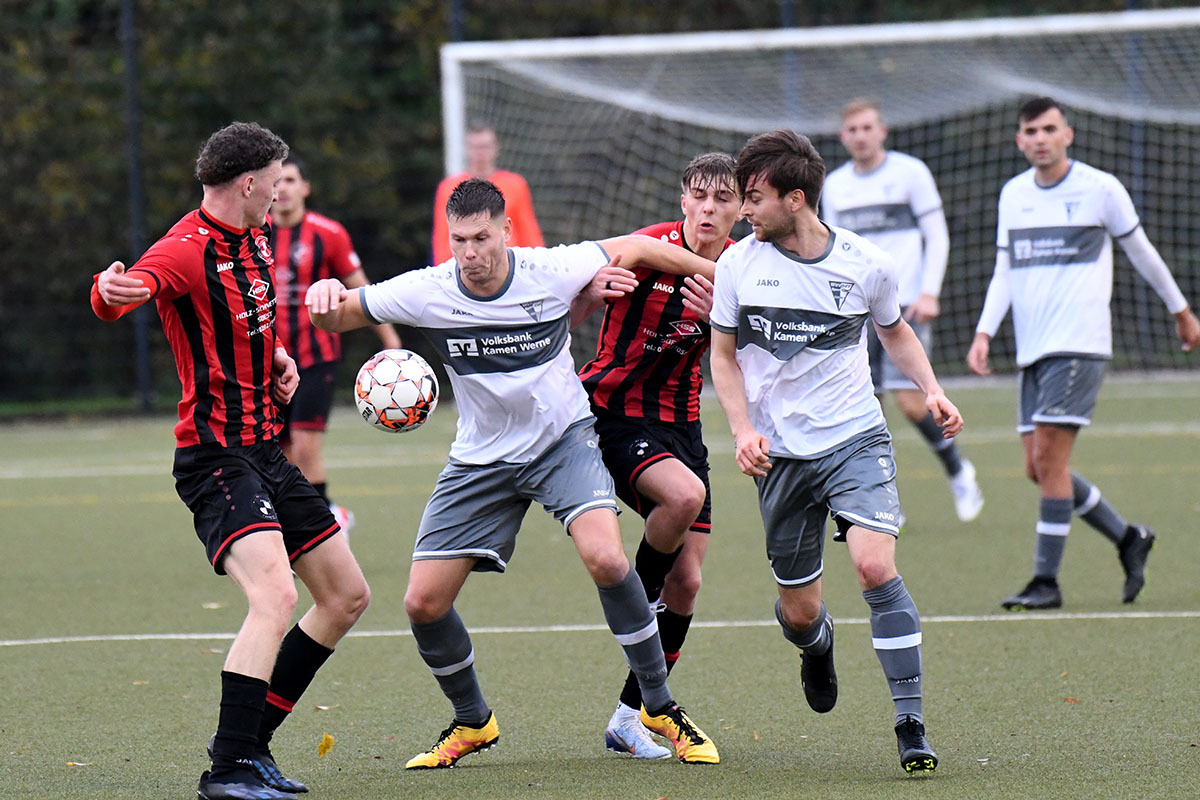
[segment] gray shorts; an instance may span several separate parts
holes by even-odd
[[[868,352],[872,383],[875,394],[881,394],[886,390],[920,390],[894,363],[885,351],[873,325],[868,325]],[[923,347],[927,357],[931,355],[932,337],[932,323],[908,322]],[[902,309],[903,314],[908,309]]]
[[[514,551],[516,535],[532,500],[541,503],[566,529],[578,515],[595,508],[607,508],[618,514],[613,482],[602,461],[591,417],[572,424],[557,441],[529,464],[473,465],[452,461],[441,472],[420,523],[412,560],[477,558],[474,570],[504,572]]]
[[[831,516],[837,525],[834,541],[844,541],[847,530],[853,525],[897,536],[899,532],[900,507],[895,481],[896,471],[889,432],[883,428],[856,437],[832,453],[806,460],[771,456],[772,466],[765,477],[757,477],[760,509],[765,528],[767,552],[777,584],[790,587],[805,586],[821,576],[826,515]]]
[[[1065,355],[1044,357],[1019,372],[1018,420],[1017,431],[1023,434],[1032,432],[1036,424],[1046,424],[1075,427],[1088,426],[1107,365],[1107,360],[1096,357]]]

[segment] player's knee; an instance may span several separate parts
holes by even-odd
[[[692,569],[673,569],[667,576],[663,590],[664,600],[668,597],[690,602],[694,600],[698,594],[702,583],[702,575],[699,569]]]
[[[860,585],[864,590],[882,585],[895,577],[896,572],[894,564],[890,559],[880,558],[865,558],[855,565],[856,571]]]
[[[612,586],[622,581],[631,569],[628,559],[622,550],[616,549],[589,554],[584,560],[584,564],[594,582],[600,586]]]
[[[404,597],[404,605],[406,613],[411,622],[419,624],[433,622],[446,614],[452,604],[452,599],[448,602],[437,593],[422,591],[410,586]]]
[[[251,613],[261,615],[275,621],[282,632],[293,616],[298,600],[298,593],[293,582],[290,581],[263,585],[248,593],[248,601]]]
[[[370,590],[364,578],[351,586],[346,587],[339,593],[338,602],[338,611],[346,620],[348,627],[354,624],[365,611],[370,601]]]
[[[794,631],[801,631],[807,629],[813,625],[821,614],[821,599],[819,595],[811,598],[797,598],[780,603],[780,616],[787,627]]]

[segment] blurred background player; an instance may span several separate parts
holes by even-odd
[[[452,256],[447,234],[446,203],[451,193],[460,183],[469,178],[479,178],[487,180],[497,187],[505,198],[507,216],[512,222],[511,246],[540,247],[545,244],[534,210],[530,189],[525,179],[517,173],[496,168],[501,146],[495,131],[489,126],[477,121],[470,124],[465,139],[466,171],[446,177],[437,186],[433,211],[432,264],[439,265]]]
[[[1112,348],[1110,304],[1113,284],[1112,240],[1117,239],[1136,270],[1150,283],[1176,319],[1177,334],[1186,352],[1200,344],[1200,325],[1163,260],[1146,235],[1128,192],[1114,176],[1068,157],[1074,134],[1060,105],[1049,96],[1030,100],[1020,107],[1016,143],[1032,167],[1006,182],[999,199],[996,266],[966,362],[974,372],[987,375],[990,343],[1011,305],[1019,368],[1018,427],[1024,449],[1026,473],[1037,484],[1040,496],[1032,580],[1019,592],[1001,601],[1004,608],[1060,608],[1063,596],[1057,581],[1073,512],[1115,544],[1125,576],[1122,602],[1132,602],[1144,586],[1146,562],[1156,536],[1145,526],[1128,524],[1092,483],[1069,468],[1073,444],[1081,426],[1088,425]]]
[[[610,268],[603,268],[572,307],[573,326],[607,299],[596,356],[579,373],[588,392],[604,461],[615,481],[618,496],[645,519],[645,531],[635,558],[635,567],[649,600],[654,604],[668,672],[675,666],[691,622],[711,527],[711,493],[708,480],[709,466],[700,423],[701,360],[711,340],[708,314],[712,304],[712,284],[707,278],[667,274],[644,266],[631,271],[638,288],[612,297]],[[633,232],[658,238],[713,261],[733,242],[728,236],[739,215],[733,158],[723,153],[708,153],[693,158],[681,175],[683,221],[659,223]],[[641,695],[636,675],[630,671],[605,735],[606,748],[641,758],[667,758],[671,751],[655,742],[640,720]]]
[[[756,482],[771,567],[779,595],[775,610],[785,638],[801,651],[801,684],[809,707],[821,714],[833,710],[839,694],[834,659],[834,625],[822,599],[823,552],[826,522],[831,516],[836,524],[834,540],[845,542],[870,614],[871,640],[891,691],[900,764],[909,773],[935,770],[938,759],[926,740],[922,708],[921,626],[918,610],[895,566],[900,511],[890,435],[871,384],[863,325],[873,324],[893,360],[925,392],[926,406],[949,438],[963,429],[962,417],[941,389],[919,340],[901,315],[890,256],[850,230],[828,227],[816,214],[825,173],[823,160],[808,139],[789,130],[777,130],[751,138],[736,158],[742,212],[755,233],[730,247],[718,261],[712,317],[712,379],[733,433],[738,467]]]
[[[843,108],[840,139],[851,160],[829,174],[820,200],[824,218],[828,223],[852,230],[888,252],[895,262],[899,301],[904,315],[929,356],[931,351],[933,322],[940,313],[939,297],[948,257],[949,239],[941,199],[930,171],[924,163],[914,157],[884,148],[887,132],[878,104],[865,98],[852,100]],[[977,518],[984,504],[973,463],[960,456],[955,440],[943,438],[941,430],[925,406],[924,395],[886,354],[872,326],[868,326],[868,348],[875,394],[891,391],[899,410],[913,424],[942,463],[949,480],[958,518],[965,522]]]
[[[276,300],[266,218],[289,147],[278,136],[256,124],[236,122],[212,134],[197,157],[195,173],[204,188],[202,206],[181,219],[128,270],[118,261],[95,277],[91,307],[101,319],[114,320],[154,298],[175,359],[182,387],[173,474],[178,494],[193,512],[195,529],[215,573],[229,576],[247,596],[248,613],[223,662],[218,727],[208,746],[212,767],[201,775],[197,792],[200,800],[244,799],[287,800],[308,788],[282,775],[268,747],[272,737],[340,639],[365,611],[369,598],[368,586],[330,509],[295,465],[286,460],[275,438],[277,406],[289,402],[298,380],[295,363],[274,336]],[[288,631],[298,597],[292,569],[309,590],[315,605]]]
[[[339,334],[318,329],[311,322],[303,301],[309,286],[318,280],[335,277],[352,289],[369,283],[346,230],[340,223],[306,208],[311,189],[302,160],[291,156],[285,160],[271,211],[271,247],[275,257],[277,307],[275,328],[278,339],[296,361],[301,381],[290,403],[282,409],[284,426],[280,439],[286,457],[296,465],[326,501],[346,534],[354,524],[354,514],[329,500],[326,468],[323,456],[323,442],[334,397],[337,368],[343,352]],[[400,348],[401,340],[392,325],[380,325],[375,328],[384,348]]]
[[[454,259],[351,292],[334,279],[311,286],[306,302],[317,325],[339,331],[387,320],[420,327],[444,362],[460,417],[450,456],[424,512],[415,543],[405,603],[417,648],[454,710],[454,719],[428,750],[409,759],[406,769],[450,768],[465,755],[490,747],[499,737],[498,725],[477,681],[471,637],[453,604],[472,571],[505,572],[524,516],[535,499],[563,525],[598,590],[605,619],[639,680],[644,698],[642,723],[671,740],[681,761],[718,763],[717,748],[672,699],[657,623],[622,547],[613,482],[598,452],[593,418],[569,352],[569,305],[610,260],[688,274],[712,271],[711,262],[650,237],[629,236],[550,248],[508,248],[511,227],[500,190],[484,179],[467,179],[452,191],[446,211]]]

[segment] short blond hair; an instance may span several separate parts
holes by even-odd
[[[878,103],[873,99],[866,97],[858,97],[851,100],[844,105],[841,111],[841,119],[844,120],[851,115],[856,114],[862,111],[871,110],[875,111],[881,122],[883,118],[881,109]]]

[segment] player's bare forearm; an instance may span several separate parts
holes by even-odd
[[[692,253],[685,248],[674,245],[649,236],[637,235],[630,235],[603,240],[599,243],[611,257],[620,254],[624,267],[643,266],[663,272],[684,275],[701,275],[711,281],[715,275],[715,263]]]
[[[370,322],[362,311],[357,290],[348,290],[337,279],[324,279],[311,285],[306,294],[305,303],[308,308],[311,320],[316,327],[333,332],[343,332],[367,326]]]
[[[749,418],[743,374],[736,360],[736,337],[713,329],[710,361],[715,389],[730,426],[735,442],[735,460],[739,468],[744,474],[756,477],[764,476],[771,466],[769,459],[769,441],[755,429]]]

